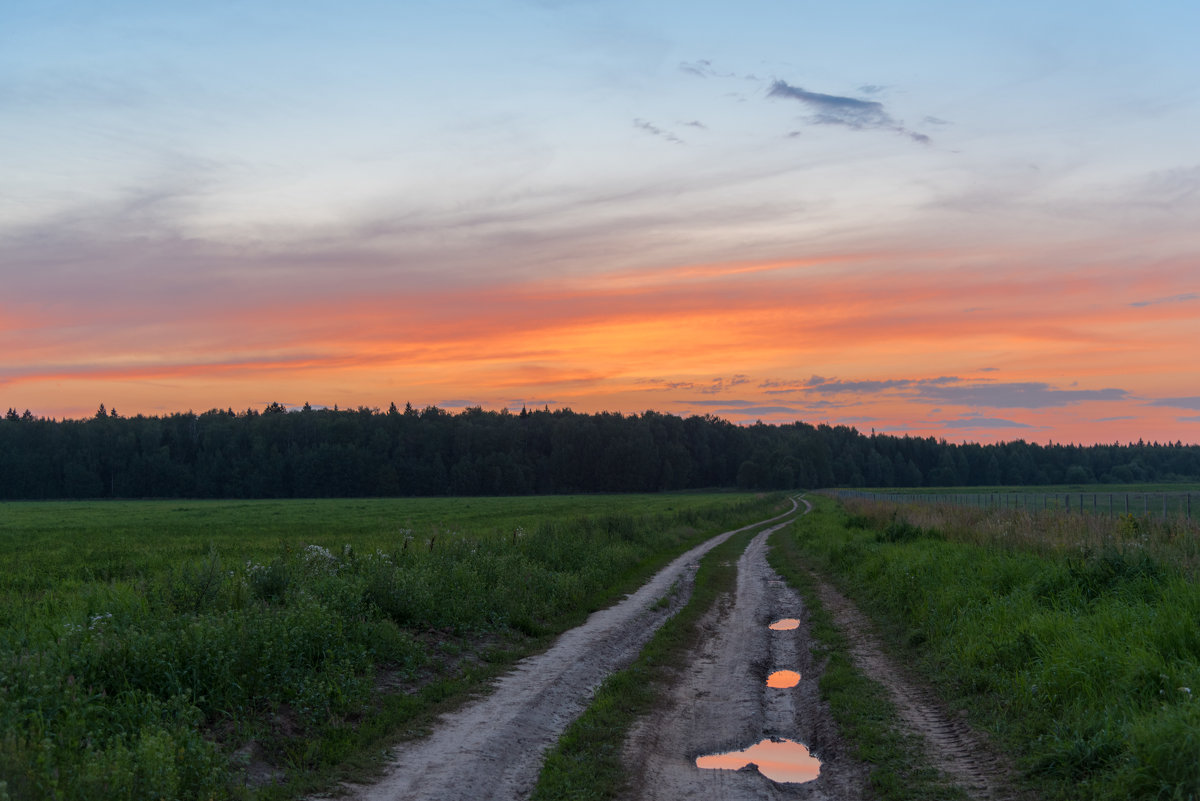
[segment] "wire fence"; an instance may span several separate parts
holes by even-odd
[[[1045,510],[1056,510],[1113,517],[1124,515],[1143,517],[1180,517],[1192,520],[1192,492],[1041,492],[911,493],[875,492],[855,490],[831,490],[830,494],[839,498],[854,498],[896,503],[939,504],[975,507],[1032,511]]]

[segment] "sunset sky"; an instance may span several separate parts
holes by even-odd
[[[0,3],[0,406],[54,418],[90,416],[101,402],[125,415],[284,405],[536,408],[716,415],[737,422],[822,422],[960,441],[1200,441],[1200,5],[1193,2],[631,2],[596,0],[376,2],[45,2]]]

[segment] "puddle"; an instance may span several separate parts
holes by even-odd
[[[769,629],[776,631],[783,631],[794,630],[799,627],[799,620],[795,618],[785,618],[774,622],[769,625]]]
[[[790,670],[779,670],[771,673],[767,679],[767,686],[773,688],[788,688],[795,687],[801,679],[801,673]]]
[[[741,751],[697,757],[696,766],[703,769],[740,770],[753,763],[761,774],[772,781],[782,783],[799,783],[811,781],[818,777],[820,770],[820,761],[811,755],[807,747],[800,743],[785,739],[772,739],[768,738]]]

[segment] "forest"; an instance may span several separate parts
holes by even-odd
[[[10,409],[0,423],[0,499],[187,498],[253,498],[549,494],[603,492],[642,492],[731,487],[747,489],[1025,485],[1200,481],[1200,445],[1136,443],[1096,445],[1038,444],[1019,440],[995,444],[952,443],[936,438],[862,433],[852,427],[795,423],[740,426],[713,416],[680,417],[668,414],[576,413],[568,409],[497,411],[469,408],[455,414],[436,407],[416,408],[298,409],[272,402],[263,409],[125,417],[101,405],[91,418],[54,420]]]

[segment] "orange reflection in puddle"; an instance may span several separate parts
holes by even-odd
[[[767,682],[767,686],[773,688],[788,688],[795,687],[801,679],[801,673],[790,670],[779,670],[771,673],[768,677]]]
[[[697,768],[708,769],[740,770],[752,763],[762,775],[775,782],[786,783],[801,783],[816,779],[820,771],[820,761],[812,756],[804,744],[785,739],[765,739],[741,751],[697,757],[696,762]]]
[[[799,620],[794,618],[785,618],[769,624],[769,629],[777,631],[784,631],[797,629],[799,625]]]

